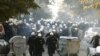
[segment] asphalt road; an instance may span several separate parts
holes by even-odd
[[[81,43],[79,52],[78,56],[87,56],[87,51],[88,45],[85,41],[81,41],[80,43],[80,45]],[[44,56],[48,56],[47,49],[48,48],[45,48],[45,52],[41,55]],[[27,48],[26,55],[26,56],[30,56]],[[59,56],[56,51],[54,55],[55,56]],[[9,52],[8,56],[12,56]],[[18,56],[19,56],[19,55],[18,54]]]
[[[91,45],[83,39],[80,43],[80,48],[78,56],[87,56],[88,52],[88,49]]]
[[[79,51],[78,56],[87,56],[87,49],[89,46],[89,44],[83,39],[80,43],[80,47]],[[45,52],[41,55],[44,56],[48,56],[47,49],[45,46]],[[28,49],[27,47],[26,56],[30,56],[28,50]],[[57,54],[59,53],[55,52],[54,56],[61,56]],[[64,40],[61,40],[61,42],[62,44]],[[10,54],[10,52],[8,56],[13,56]],[[19,55],[20,54],[16,55],[19,56]],[[66,42],[65,41],[65,43],[66,43]],[[73,46],[73,48],[74,48],[74,47]],[[21,56],[22,56],[22,55],[21,54]]]
[[[45,52],[43,52],[42,56],[48,56],[47,49],[45,46]],[[27,48],[26,55],[26,56],[30,56],[28,49]],[[60,56],[56,53],[58,52],[55,52],[54,56]],[[8,56],[12,56],[11,52],[10,54],[9,52]],[[17,56],[20,56],[18,53]],[[23,56],[22,54],[21,56]]]

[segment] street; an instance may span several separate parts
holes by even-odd
[[[78,55],[79,56],[87,56],[87,49],[89,45],[84,39],[80,42],[80,49]],[[43,47],[45,48],[45,53],[44,51],[42,55],[44,56],[48,56],[47,47]],[[30,56],[28,50],[28,49],[27,47],[26,56]],[[54,55],[55,56],[59,56],[56,51]],[[8,56],[12,56],[9,52]],[[62,42],[63,42],[63,41],[62,40]],[[18,54],[18,56],[19,56],[19,55]]]
[[[45,46],[45,52],[43,52],[42,56],[48,56],[47,49]],[[29,53],[28,49],[27,48],[26,55],[26,56],[30,56]],[[54,55],[55,56],[59,56],[56,51]],[[12,56],[9,52],[8,56]],[[17,56],[19,56],[18,54]],[[22,55],[21,54],[21,56],[22,56]]]
[[[77,56],[87,56],[88,52],[88,47],[91,45],[88,43],[83,39],[80,43],[80,48],[79,55]]]

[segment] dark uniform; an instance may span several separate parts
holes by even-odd
[[[54,36],[57,41],[57,48],[59,48],[59,43],[60,35],[56,32],[52,32],[54,33],[53,38]],[[51,32],[50,32],[48,33],[47,33],[46,37],[49,37]]]
[[[74,37],[78,37],[78,28],[73,28],[71,30],[73,38]]]
[[[39,33],[37,33],[37,37],[35,43],[36,44],[36,48],[35,52],[36,56],[42,56],[42,54],[44,51],[44,50],[43,46],[45,42],[43,38],[43,36],[38,36]],[[42,34],[41,32],[40,34]]]
[[[59,40],[60,39],[60,35],[56,32],[54,32],[54,36]]]
[[[57,38],[53,35],[54,36],[49,36],[46,41],[47,49],[48,47],[48,52],[49,56],[53,56],[53,54],[54,54],[57,47]]]
[[[36,44],[36,35],[31,35],[33,36],[29,37],[28,41],[29,49],[30,56],[31,56],[35,55],[33,56],[37,55],[35,54]]]
[[[10,23],[5,23],[3,24],[4,26],[5,34],[4,39],[8,42],[9,41],[11,37],[13,37],[14,34],[13,33],[12,27],[8,24]]]
[[[59,43],[60,35],[56,32],[54,32],[54,36],[56,37],[57,41],[57,48],[59,48]]]

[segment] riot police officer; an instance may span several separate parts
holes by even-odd
[[[47,49],[48,47],[48,52],[49,56],[53,56],[53,54],[54,54],[57,47],[57,38],[55,37],[53,32],[50,32],[50,34],[47,39],[46,41]]]
[[[38,32],[37,35],[36,41],[35,45],[36,43],[36,49],[35,51],[36,53],[35,52],[36,56],[42,56],[42,54],[44,51],[43,44],[44,46],[45,41],[44,41],[42,33]]]
[[[34,54],[35,50],[36,46],[35,48],[36,44],[35,45],[36,40],[36,32],[32,32],[31,34],[31,38],[30,36],[27,43],[29,46],[29,50],[30,56],[34,56],[33,55],[35,56],[35,52]]]
[[[60,35],[55,31],[53,30],[54,35],[57,39],[58,41],[60,39]]]
[[[73,28],[71,30],[73,38],[74,37],[78,37],[78,28]]]
[[[59,41],[60,37],[59,33],[57,33],[54,29],[53,31],[54,35],[57,40],[57,50],[59,47]]]
[[[57,30],[52,30],[54,31],[50,31],[50,32],[46,34],[46,37],[49,37],[51,32],[53,33],[53,34],[57,39],[58,41],[60,39],[60,35],[55,31]]]

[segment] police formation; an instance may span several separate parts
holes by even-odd
[[[39,21],[31,23],[25,22],[27,23],[23,22],[22,22],[18,24],[14,24],[14,23],[10,21],[6,22],[3,23],[5,33],[4,35],[0,35],[0,44],[1,45],[0,48],[0,54],[4,54],[4,56],[7,56],[9,52],[10,53],[11,53],[12,56],[20,56],[21,55],[26,56],[26,54],[27,44],[29,47],[29,52],[30,56],[42,56],[42,54],[45,50],[45,47],[47,47],[48,51],[48,55],[51,56],[53,56],[55,52],[59,46],[58,41],[59,43],[60,36],[72,36],[77,37],[78,35],[82,35],[78,33],[80,29],[80,33],[81,32],[83,31],[84,33],[86,29],[90,27],[89,25],[88,27],[89,24],[82,23],[78,24],[76,24],[69,22],[66,23],[62,21],[63,22],[59,21],[58,22],[54,21],[55,22],[49,21],[39,20]],[[1,43],[3,43],[2,45]],[[20,55],[19,54],[20,52]]]
[[[29,38],[27,43],[29,46],[29,50],[30,56],[42,56],[42,54],[45,50],[44,47],[47,46],[48,51],[48,55],[50,56],[54,56],[52,55],[54,54],[56,49],[57,49],[58,45],[57,41],[58,43],[58,38],[59,38],[56,33],[55,34],[52,30],[52,32],[50,32],[46,35],[46,39],[43,38],[43,34],[41,32],[37,32],[36,34],[36,32],[32,32],[32,36]]]
[[[44,36],[42,32],[32,32],[30,37],[29,37],[27,40],[25,36],[13,36],[9,41],[9,43],[4,40],[2,40],[2,44],[0,44],[1,45],[3,46],[0,46],[0,55],[3,56],[10,56],[8,55],[13,56],[28,56],[26,55],[27,51],[26,53],[27,49],[27,45],[28,46],[30,47],[28,48],[30,56],[42,56],[42,54],[45,50],[46,46],[48,50],[48,55],[51,56],[53,56],[55,53],[55,51],[58,47],[58,41],[59,39],[58,34],[52,31],[47,34],[46,35],[46,36]],[[9,55],[7,54],[10,53]],[[47,37],[45,38],[43,37]],[[1,43],[1,39],[0,41]]]

